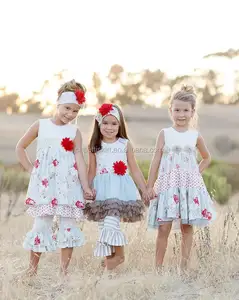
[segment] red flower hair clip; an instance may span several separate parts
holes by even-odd
[[[125,175],[127,169],[127,165],[122,161],[116,161],[113,165],[114,173],[118,175],[122,175],[121,176]]]
[[[79,89],[75,91],[75,93],[76,99],[79,105],[83,105],[81,104],[85,103],[86,99],[85,98],[85,92]]]
[[[67,151],[73,151],[74,147],[74,143],[71,139],[66,137],[67,138],[63,138],[61,142],[62,147]]]
[[[114,105],[105,103],[104,104],[103,103],[99,109],[99,113],[103,116],[107,115],[111,110],[112,110],[113,106]]]

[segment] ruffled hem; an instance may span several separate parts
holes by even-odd
[[[23,244],[24,249],[28,250],[32,250],[32,251],[41,253],[44,252],[52,252],[56,250],[56,243],[55,236],[52,234],[48,233],[44,233],[36,231],[31,231],[27,233],[27,234]]]
[[[49,204],[44,205],[30,206],[27,210],[27,213],[34,218],[40,216],[52,216],[54,215],[63,217],[72,218],[79,220],[84,220],[84,216],[82,208],[74,207],[67,205],[58,205],[54,207]]]
[[[69,248],[80,247],[84,245],[85,244],[85,240],[84,235],[77,227],[67,227],[63,229],[65,230],[60,230],[58,231],[56,240],[58,249],[59,248]]]
[[[106,245],[99,242],[98,242],[96,247],[94,251],[94,256],[97,257],[104,257],[112,255],[113,251],[112,246]]]
[[[117,218],[123,219],[124,222],[136,222],[141,220],[144,218],[144,214],[145,208],[143,203],[141,200],[133,201],[121,201],[117,199],[106,199],[108,200],[101,201],[97,200],[92,202],[88,202],[85,207],[84,212],[87,217],[89,221],[94,221],[98,222],[108,216],[119,217]]]
[[[171,222],[175,220],[180,220],[182,224],[186,224],[193,225],[201,227],[208,226],[211,222],[215,220],[216,214],[212,201],[206,189],[177,189],[171,189],[166,192],[159,194],[157,198],[151,200],[149,209],[148,220],[148,226],[152,228],[158,228],[158,226],[167,222]]]
[[[108,246],[123,246],[127,244],[127,241],[125,236],[123,232],[109,228],[103,228],[100,234],[99,242]]]

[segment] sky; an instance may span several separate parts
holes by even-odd
[[[133,71],[138,71],[144,68],[159,69],[166,72],[171,76],[182,75],[206,64],[202,57],[209,53],[227,50],[231,48],[239,49],[237,0],[197,0],[64,0],[20,0],[1,0],[0,21],[1,40],[0,55],[0,86],[7,86],[8,91],[17,91],[23,96],[40,87],[45,79],[51,78],[53,74],[67,68],[69,76],[86,83],[90,83],[91,74],[95,71],[104,74],[115,63],[123,65],[126,70]],[[224,62],[225,68],[228,64]]]

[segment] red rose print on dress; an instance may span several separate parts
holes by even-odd
[[[179,198],[175,193],[173,196],[174,201],[176,204],[179,203]]]
[[[71,231],[71,228],[69,228],[65,229],[69,232]]]
[[[35,168],[38,168],[40,164],[40,162],[37,158],[37,160],[35,160],[34,165]]]
[[[107,169],[105,168],[103,168],[100,172],[100,174],[104,174],[108,173]]]
[[[79,170],[78,169],[76,161],[73,166],[75,170]]]
[[[33,199],[29,198],[27,198],[25,202],[26,205],[34,205],[35,203],[35,201]]]
[[[47,179],[46,178],[42,180],[42,184],[44,187],[48,187],[49,183]]]
[[[195,197],[193,200],[195,204],[199,205],[199,202],[198,197]]]
[[[34,240],[34,245],[39,245],[40,243],[40,239],[37,235],[36,238]]]
[[[82,202],[78,200],[75,204],[76,206],[76,207],[80,208],[84,208],[84,203],[82,203]]]
[[[176,168],[179,169],[180,167],[180,165],[178,164],[176,164]]]
[[[53,198],[51,202],[52,207],[54,207],[58,205],[58,202],[56,198]]]
[[[208,212],[207,209],[205,209],[202,211],[202,215],[203,217],[209,219],[207,220],[211,220],[212,216],[211,212]]]
[[[54,167],[58,166],[59,162],[57,159],[54,159],[52,162],[52,163]]]

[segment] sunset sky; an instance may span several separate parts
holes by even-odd
[[[236,5],[237,1],[211,0],[161,0],[75,0],[40,0],[1,0],[1,15],[0,19],[1,37],[0,64],[0,86],[6,85],[9,91],[17,91],[23,96],[39,88],[44,80],[51,78],[53,74],[63,69],[69,69],[69,76],[89,84],[92,71],[106,72],[113,63],[122,64],[127,70],[136,71],[145,68],[159,68],[173,76],[192,72],[195,68],[205,66],[210,63],[202,60],[203,55],[213,52],[225,51],[229,48],[239,48],[238,29],[238,10]],[[214,62],[214,67],[228,68],[228,62]]]

